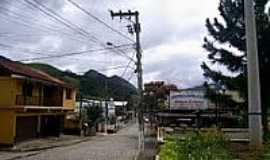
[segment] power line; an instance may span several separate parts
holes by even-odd
[[[69,36],[69,38],[74,40],[84,42],[84,43],[86,42],[81,39],[77,38],[72,34],[69,32],[64,32],[64,31],[60,29],[60,30],[54,28],[56,27],[52,26],[49,26],[42,24],[37,25],[43,28],[36,27],[38,26],[36,25],[29,24],[29,17],[28,19],[24,19],[27,18],[26,16],[18,13],[9,9],[3,8],[5,7],[0,6],[1,10],[0,14],[4,15],[3,18],[4,19],[7,21],[9,21],[20,24],[20,25],[25,27],[27,28],[31,28],[39,30],[47,33],[48,35],[48,31],[56,33],[61,33],[67,36]],[[14,18],[15,19],[7,18],[6,16]],[[25,17],[23,20],[22,17]],[[32,35],[30,34],[29,34],[30,36]],[[8,14],[5,14],[6,13]]]
[[[39,52],[35,52],[25,48],[20,48],[16,47],[6,44],[0,43],[0,47],[9,48],[17,50],[21,50],[21,51],[30,53],[34,54],[45,55],[49,55],[44,53]]]
[[[133,57],[128,56],[124,51],[119,48],[115,48],[116,50],[115,51],[113,50],[115,53],[121,56],[125,57],[130,60],[134,62],[136,62]],[[111,45],[115,47],[115,45],[111,44]]]
[[[133,71],[128,79],[125,80],[129,82],[130,82],[130,81],[133,77],[135,75]],[[114,93],[122,88],[119,87],[111,91],[111,93]]]
[[[62,20],[72,26],[73,26],[83,33],[84,33],[89,36],[90,36],[94,39],[97,40],[97,38],[91,35],[89,35],[91,34],[79,26],[73,23],[62,16],[50,8],[46,6],[40,2],[36,0],[31,0],[33,1],[40,6],[44,8],[48,11]]]
[[[125,66],[121,65],[123,66],[117,66],[104,69],[98,69],[99,71],[103,71],[114,70],[126,68],[128,66],[124,65]],[[129,67],[133,69],[135,68]]]
[[[105,26],[114,32],[125,38],[134,43],[135,43],[134,40],[120,32],[120,31],[117,30],[112,27],[104,21],[99,18],[91,13],[85,9],[83,8],[78,4],[72,0],[66,0],[76,7],[89,16]]]
[[[58,55],[54,55],[43,57],[39,57],[26,59],[20,60],[18,61],[28,61],[39,60],[50,59],[55,58],[66,57],[71,56],[78,55],[86,53],[97,52],[105,51],[113,49],[117,47],[118,48],[123,47],[121,46],[117,46],[115,47],[111,47],[98,49],[88,50],[83,51],[75,52],[66,53]],[[124,46],[126,46],[125,44]]]
[[[18,22],[27,27],[32,27],[33,29],[33,26],[29,24],[24,22],[25,21],[20,21],[22,22]],[[30,4],[33,8],[33,5],[36,9],[38,7],[39,10],[42,9],[37,6],[33,4],[30,2]],[[46,14],[46,12],[42,10],[40,10],[44,12],[43,13],[50,17],[52,17],[48,14]],[[102,46],[104,46],[104,44],[99,44]],[[56,21],[57,19],[56,17],[56,20],[54,16],[54,18]],[[19,20],[17,19],[14,21],[17,22],[16,20]],[[9,19],[7,18],[7,20],[11,20]],[[38,28],[36,29],[40,29],[42,28]],[[84,33],[83,36],[85,37]],[[95,43],[97,43],[96,40]],[[106,48],[106,47],[107,46],[103,47]],[[27,0],[26,2],[28,2]],[[83,40],[82,42],[84,42]],[[117,46],[116,48],[118,48]],[[115,52],[114,50],[113,52]],[[39,52],[38,54],[40,54]]]
[[[83,29],[77,26],[71,22],[67,20],[47,7],[40,3],[36,1],[35,0],[36,4],[31,2],[28,0],[24,0],[24,2],[25,2],[39,10],[43,13],[50,17],[51,18],[55,19],[55,20],[63,25],[68,28],[72,30],[85,37],[89,40],[95,43],[97,42],[96,38],[94,36],[95,40],[90,38],[91,37],[87,37],[90,35],[91,36],[88,32],[84,31],[83,33],[82,31]],[[41,8],[42,7],[44,8]]]
[[[98,69],[96,69],[94,70],[103,71],[116,70],[125,68],[128,66],[124,65],[119,65],[121,66],[114,66],[104,69],[105,68]],[[87,73],[85,72],[77,72],[75,73],[82,74]],[[135,68],[129,67],[133,69]]]
[[[124,77],[125,73],[126,73],[128,68],[129,68],[132,61],[132,60],[129,60],[129,61],[126,67],[121,75],[121,77]],[[135,54],[135,52],[132,57],[132,59],[134,58]]]
[[[127,80],[128,81],[130,81],[133,77],[135,74],[133,71],[130,76]]]
[[[51,32],[58,33],[62,31],[53,30],[49,30],[47,27],[47,29],[43,28],[40,28],[36,26],[30,25],[30,24],[23,21],[17,21],[20,19],[11,19],[4,16],[0,15],[2,19],[8,22],[12,22],[20,25],[21,26],[26,27],[24,28],[29,28],[41,31],[42,32],[47,33],[48,36],[48,31]],[[17,39],[24,36],[26,37],[30,37],[31,35],[31,37],[35,36],[37,37],[41,37],[41,35],[34,35],[30,33],[31,34],[15,34],[15,32],[12,36],[12,34],[7,35],[9,34],[1,35],[0,37],[10,38],[15,39],[13,38]],[[83,41],[83,39],[75,37],[74,35],[64,34],[69,37],[68,38],[73,40],[75,41],[79,41],[83,43],[86,43],[86,41]],[[1,11],[0,13],[1,15]]]
[[[125,69],[121,75],[120,77],[124,78],[125,73],[126,73],[128,68],[131,68],[132,70],[131,75],[126,79],[128,82],[132,79],[135,74],[135,68],[131,67],[130,66],[130,65],[132,61],[130,60],[127,65],[122,68],[126,68]],[[119,90],[121,88],[116,88],[116,89],[111,92],[113,93]],[[133,55],[134,58],[135,54],[135,52]]]
[[[33,1],[37,3],[36,5],[28,0],[24,0],[25,2],[33,8],[35,8],[41,11],[41,12],[57,22],[60,23],[66,27],[80,34],[80,36],[86,37],[88,39],[90,34],[86,31],[78,26],[67,20],[47,7],[42,4],[41,4],[35,0]],[[69,56],[86,53],[89,52],[97,52],[102,51],[102,49],[94,50],[90,50],[77,52],[73,52],[65,54],[57,55],[50,55],[40,52],[35,52],[25,49],[18,48],[8,45],[2,44],[1,46],[6,48],[10,48],[14,49],[23,50],[24,52],[27,50],[28,53],[31,53],[45,55],[49,55],[46,57],[39,57],[30,59],[20,60],[23,61],[27,61],[36,60],[47,59],[63,57]],[[111,50],[117,54],[124,56],[130,59],[130,62],[135,60],[126,55],[126,53],[122,50],[121,50],[117,47],[109,47],[105,46],[103,50]],[[43,28],[46,28],[51,31],[52,29],[54,32],[58,32],[60,31],[47,27],[41,28],[35,27],[40,30],[46,30]],[[32,25],[24,21],[22,21],[21,24],[22,24],[28,28],[29,27],[33,27]],[[14,20],[16,21],[17,20],[23,20],[18,17],[22,17],[21,16],[17,14],[14,15],[18,18]],[[98,39],[94,38],[97,40],[92,40],[96,43],[98,43]],[[9,18],[6,18],[6,20],[9,20]],[[100,44],[103,46],[104,46],[104,44]],[[72,34],[69,36],[73,36]]]
[[[60,15],[55,12],[51,9],[47,7],[39,2],[35,0],[32,0],[38,5],[34,4],[28,0],[23,0],[26,2],[43,12],[47,15],[57,20],[66,26],[74,30],[73,26],[75,26],[75,31],[79,32],[78,33],[83,35],[84,36],[90,36],[95,38],[95,40],[91,39],[90,39],[91,41],[100,45],[104,47],[105,48],[107,48],[107,46],[105,45],[96,38],[97,37],[91,36],[89,33],[83,29],[78,26],[74,24],[68,20],[64,18]],[[45,10],[39,7],[40,6],[44,8],[45,8]],[[116,52],[118,51],[112,51],[118,54],[120,54]],[[77,30],[78,28],[79,30],[79,31]]]
[[[78,26],[67,20],[55,12],[44,5],[35,0],[33,1],[36,3],[33,3],[28,0],[24,0],[24,2],[25,2],[32,7],[33,7],[39,10],[44,14],[60,23],[66,27],[72,30],[85,37],[89,39],[89,35],[91,36],[88,32]],[[104,43],[98,41],[98,39],[94,37],[95,39],[96,40],[90,39],[91,41],[100,45],[104,47],[105,48],[107,48],[107,46],[103,44]],[[121,53],[119,54],[118,51],[113,50],[115,53],[121,55]],[[41,8],[42,7],[44,8]]]
[[[20,14],[14,11],[9,9],[5,9],[7,12],[8,10],[8,12],[13,14],[13,18],[15,14],[18,17],[15,17],[17,21],[18,20],[22,20],[23,22],[27,21],[32,22],[28,20],[30,19],[31,18],[32,19],[36,19],[34,20],[39,21],[40,19],[31,16],[30,18],[27,16]],[[42,25],[49,30],[54,30],[52,31],[57,33],[61,32],[67,35],[72,35],[69,37],[74,37],[74,35],[69,32],[64,32],[62,29],[62,27],[60,30],[56,30],[54,26],[49,27],[45,25]],[[28,2],[23,3],[23,1],[18,1],[20,4],[25,6],[28,7],[28,8],[33,10],[34,9],[38,9],[37,6],[33,6],[32,4],[26,3]],[[58,20],[53,18],[49,16],[49,17],[51,21],[58,23],[60,22]],[[20,8],[13,6],[13,8],[17,8],[15,9],[20,10]],[[46,13],[42,12],[40,12],[44,15],[48,16]],[[33,25],[28,24],[28,26],[33,28]],[[20,18],[24,17],[27,18],[23,20]],[[24,13],[26,13],[26,10],[24,10]],[[33,15],[33,13],[28,13],[31,14]],[[9,2],[6,0],[5,0],[5,1]],[[2,7],[3,9],[5,8],[3,7]],[[8,16],[10,16],[9,14]],[[64,27],[66,27],[65,25]]]
[[[46,57],[40,57],[28,59],[18,60],[21,61],[26,61],[39,60],[56,58],[64,57],[68,57],[74,55],[86,53],[89,51],[91,52],[93,50],[80,51],[76,52],[72,52],[72,54],[70,54],[70,52],[67,54],[62,54],[58,51],[50,51],[46,53],[42,53],[44,52],[40,50],[39,51],[35,50],[35,51],[27,49],[27,48],[16,47],[6,44],[0,43],[0,47],[9,48],[33,54],[46,55]],[[114,52],[115,49],[119,49],[120,51],[120,48],[123,53],[125,52],[121,49],[127,50],[130,49],[134,49],[129,47],[129,46],[133,46],[133,44],[124,44],[122,45],[116,46],[103,48],[103,50],[110,50]],[[128,59],[134,62],[135,60],[132,58],[126,55],[120,54],[117,52],[115,52],[115,53]],[[61,55],[51,55],[53,54],[59,54]],[[130,48],[125,48],[128,47]],[[94,49],[93,51],[95,51]],[[51,54],[48,54],[49,53]]]

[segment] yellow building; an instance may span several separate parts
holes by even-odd
[[[13,145],[17,142],[28,139],[47,136],[58,136],[62,129],[65,115],[69,112],[74,112],[76,92],[74,88],[55,78],[41,71],[32,68],[26,65],[16,62],[10,60],[0,56],[0,145]]]

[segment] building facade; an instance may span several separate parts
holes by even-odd
[[[205,96],[206,92],[206,88],[202,87],[197,87],[186,89],[181,90],[177,91],[171,91],[170,94],[169,99],[170,109],[173,110],[202,110],[211,109],[215,108],[215,105],[208,100]]]
[[[58,136],[60,133],[63,126],[65,115],[69,112],[74,112],[76,92],[74,88],[55,78],[41,71],[32,68],[26,65],[16,62],[10,60],[0,56],[0,144],[5,145],[13,145],[17,142],[38,137],[53,136]]]

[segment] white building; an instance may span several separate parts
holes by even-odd
[[[169,105],[171,110],[203,110],[213,108],[216,106],[209,101],[205,96],[206,92],[206,89],[202,86],[199,87],[197,87],[176,91],[172,91],[170,92],[169,101]]]
[[[105,117],[106,106],[106,102],[103,100],[97,100],[83,99],[81,108],[82,110],[88,107],[90,107],[99,106],[103,108],[104,113],[103,113]],[[107,101],[108,107],[108,115],[110,116],[114,116],[116,112],[116,108],[120,108],[121,107],[125,108],[127,104],[127,101],[115,101],[112,99],[109,100],[111,101]],[[81,102],[77,101],[76,103],[76,107],[75,112],[79,113],[80,112],[80,108]]]

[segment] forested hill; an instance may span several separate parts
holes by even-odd
[[[118,76],[107,77],[107,76],[100,73],[94,70],[90,70],[83,75],[78,75],[69,71],[63,71],[57,68],[47,64],[33,63],[29,64],[28,65],[32,67],[43,71],[53,76],[66,82],[74,85],[78,88],[80,93],[84,96],[89,97],[98,97],[103,98],[107,95],[109,97],[111,97],[117,100],[126,100],[131,96],[136,94],[136,88],[130,83],[124,79]],[[106,92],[106,85],[107,87],[107,91],[109,92]]]

